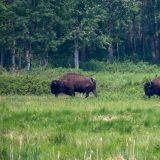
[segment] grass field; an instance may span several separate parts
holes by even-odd
[[[57,98],[51,95],[44,95],[38,96],[32,95],[24,96],[16,95],[0,96],[0,159],[5,160],[51,160],[49,159],[58,160],[131,160],[160,160],[160,98],[155,96],[150,99],[144,98],[143,87],[144,80],[155,77],[155,73],[121,73],[117,72],[112,74],[108,72],[104,73],[99,72],[94,74],[97,81],[97,87],[98,97],[96,98],[92,95],[87,99],[77,94],[76,97],[72,97],[61,95]],[[84,72],[83,74],[88,75],[93,74],[93,73]]]

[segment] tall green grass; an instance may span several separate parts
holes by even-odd
[[[104,95],[111,91],[118,91],[129,94],[127,92],[135,94],[135,92],[141,94],[141,89],[145,81],[148,81],[157,76],[160,75],[160,67],[156,65],[150,65],[146,63],[139,62],[138,64],[134,64],[130,62],[126,62],[121,64],[119,63],[108,64],[103,62],[98,62],[92,61],[87,64],[95,66],[99,71],[92,69],[91,71],[85,71],[80,69],[78,70],[64,68],[50,69],[46,70],[34,69],[30,72],[23,71],[12,72],[0,71],[0,95],[16,95],[14,94],[23,95],[43,95],[50,94],[50,85],[51,81],[57,79],[65,73],[72,72],[76,72],[88,76],[95,78],[97,82],[97,86],[99,91]],[[91,68],[88,65],[88,70]]]
[[[47,87],[52,79],[56,79],[65,72],[75,72],[74,70],[60,68],[43,71],[37,70],[32,71],[29,75],[25,72],[19,73],[11,73],[5,72],[1,73],[1,79],[5,78],[5,82],[11,82],[14,78],[13,84],[18,80],[17,85],[20,89],[29,85],[34,92],[28,91],[21,95],[15,92],[0,96],[0,159],[5,160],[13,160],[17,159],[30,160],[44,160],[48,159],[61,160],[106,160],[152,160],[156,160],[160,159],[160,111],[159,96],[153,96],[150,100],[144,96],[143,87],[143,83],[159,75],[158,66],[153,69],[154,72],[149,72],[139,69],[139,72],[132,72],[129,68],[127,72],[119,71],[85,71],[81,70],[75,71],[85,75],[94,77],[97,82],[97,87],[98,97],[96,98],[91,94],[89,98],[82,97],[77,92],[76,97],[70,97],[65,95],[61,95],[57,98],[50,94]],[[34,90],[34,86],[39,81],[41,88],[37,87],[38,92]],[[46,82],[45,85],[41,85],[41,82]],[[25,77],[28,77],[24,84]],[[152,68],[153,66],[146,65]],[[1,80],[1,86],[3,81]]]
[[[149,159],[158,159],[160,155],[160,147],[159,149],[160,142],[159,138],[160,132],[160,121],[159,98],[155,97],[150,100],[145,100],[144,98],[132,99],[109,100],[108,98],[101,98],[100,96],[97,98],[91,97],[87,99],[79,97],[71,98],[72,97],[61,96],[57,98],[50,96],[4,96],[0,98],[1,123],[0,128],[0,151],[1,159],[27,159],[106,159],[116,159],[119,155],[125,159]]]

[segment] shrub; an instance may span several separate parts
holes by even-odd
[[[21,76],[1,76],[0,81],[0,94],[6,94],[4,95],[11,94],[17,94],[21,95],[32,94],[38,95],[42,94],[46,94],[49,93],[49,87],[50,81],[47,79],[45,79],[38,77],[23,75],[19,75]]]
[[[58,77],[68,72],[75,72],[91,77],[95,78],[97,82],[97,90],[102,93],[109,94],[117,92],[129,93],[138,94],[142,93],[143,89],[143,84],[147,81],[149,81],[159,74],[159,67],[156,65],[148,65],[150,64],[140,62],[136,64],[131,63],[133,62],[117,63],[111,63],[113,64],[103,62],[93,61],[88,62],[81,65],[88,70],[95,70],[93,71],[83,71],[82,69],[76,70],[72,68],[61,68],[42,70],[35,68],[30,72],[24,71],[24,70],[17,72],[8,72],[4,70],[0,70],[0,95],[15,94],[23,95],[30,94],[38,95],[45,94],[50,94],[50,84],[52,80],[58,79]]]
[[[159,67],[156,65],[150,65],[150,64],[146,62],[142,62],[134,63],[130,61],[126,61],[122,63],[118,62],[109,63],[107,62],[103,62],[92,60],[91,61],[82,63],[81,65],[82,69],[89,71],[100,71],[117,72],[124,72],[122,73],[126,72],[139,73],[146,73],[159,72]]]

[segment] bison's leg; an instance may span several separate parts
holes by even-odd
[[[75,92],[73,90],[69,90],[68,93],[68,95],[73,96],[75,96]]]
[[[95,88],[93,91],[92,91],[95,96],[96,97],[97,97],[97,93]]]
[[[86,93],[86,97],[85,97],[86,99],[89,95],[89,93]]]
[[[86,91],[86,97],[85,97],[86,99],[89,95],[90,91]]]
[[[58,94],[55,94],[55,97],[58,97]]]
[[[75,96],[75,92],[74,93],[73,91],[72,96]]]
[[[90,86],[86,88],[86,97],[84,98],[87,98],[88,97],[90,92],[91,92],[91,87]]]

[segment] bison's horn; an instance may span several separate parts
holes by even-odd
[[[55,80],[54,83],[54,84],[58,84],[59,82],[59,80]]]
[[[150,82],[150,84],[152,87],[154,83],[152,82]]]
[[[52,82],[55,84],[57,84],[57,81]]]

